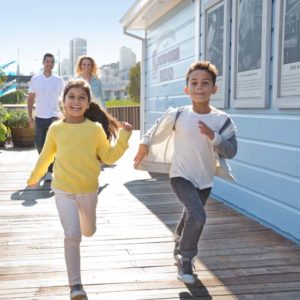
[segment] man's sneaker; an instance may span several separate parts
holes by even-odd
[[[178,272],[177,279],[187,284],[193,284],[196,282],[196,278],[194,274],[193,273],[193,263],[192,259],[184,257],[179,254],[178,257],[177,264]]]
[[[45,181],[52,181],[52,173],[48,171],[45,175],[44,178]]]
[[[88,300],[87,295],[83,288],[81,284],[73,285],[70,291],[70,299],[73,300]]]

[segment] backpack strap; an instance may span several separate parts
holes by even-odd
[[[220,134],[227,129],[227,128],[231,123],[231,119],[228,117],[220,129],[218,133]],[[179,116],[184,109],[186,107],[179,107],[177,111],[176,110],[176,114],[174,122],[172,129],[173,130],[175,131],[176,127],[175,129],[176,122]]]
[[[228,117],[225,122],[220,129],[218,133],[220,134],[227,129],[227,128],[231,123],[231,119]]]
[[[176,128],[175,127],[176,122],[180,114],[184,109],[184,107],[179,107],[176,113],[175,119],[174,122],[172,129],[174,132]]]

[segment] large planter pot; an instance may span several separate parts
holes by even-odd
[[[34,146],[34,128],[11,128],[11,132],[12,140],[14,147],[29,147]]]

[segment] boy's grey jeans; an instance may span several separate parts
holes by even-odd
[[[206,215],[204,207],[211,191],[211,188],[201,189],[196,188],[191,182],[181,177],[174,177],[170,179],[170,181],[172,187],[179,200],[184,206],[182,215],[180,220],[177,226],[175,231],[175,235],[179,242],[179,252],[183,257],[192,258],[196,256],[198,251],[197,246],[198,242],[204,226],[206,219]]]

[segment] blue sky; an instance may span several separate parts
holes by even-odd
[[[38,0],[16,0],[14,1],[1,1],[1,19],[2,29],[0,35],[1,40],[0,45],[0,65],[18,58],[18,50],[19,48],[20,65],[20,72],[27,74],[31,71],[38,72],[41,67],[41,61],[44,53],[49,52],[55,55],[60,51],[60,59],[69,58],[69,41],[75,37],[87,38],[87,50],[88,54],[94,57],[98,65],[119,61],[119,48],[124,45],[131,48],[137,55],[137,59],[140,60],[141,42],[123,34],[123,30],[119,21],[126,12],[135,2],[135,0],[87,0],[83,1],[77,0],[70,1],[66,0],[36,1]]]

